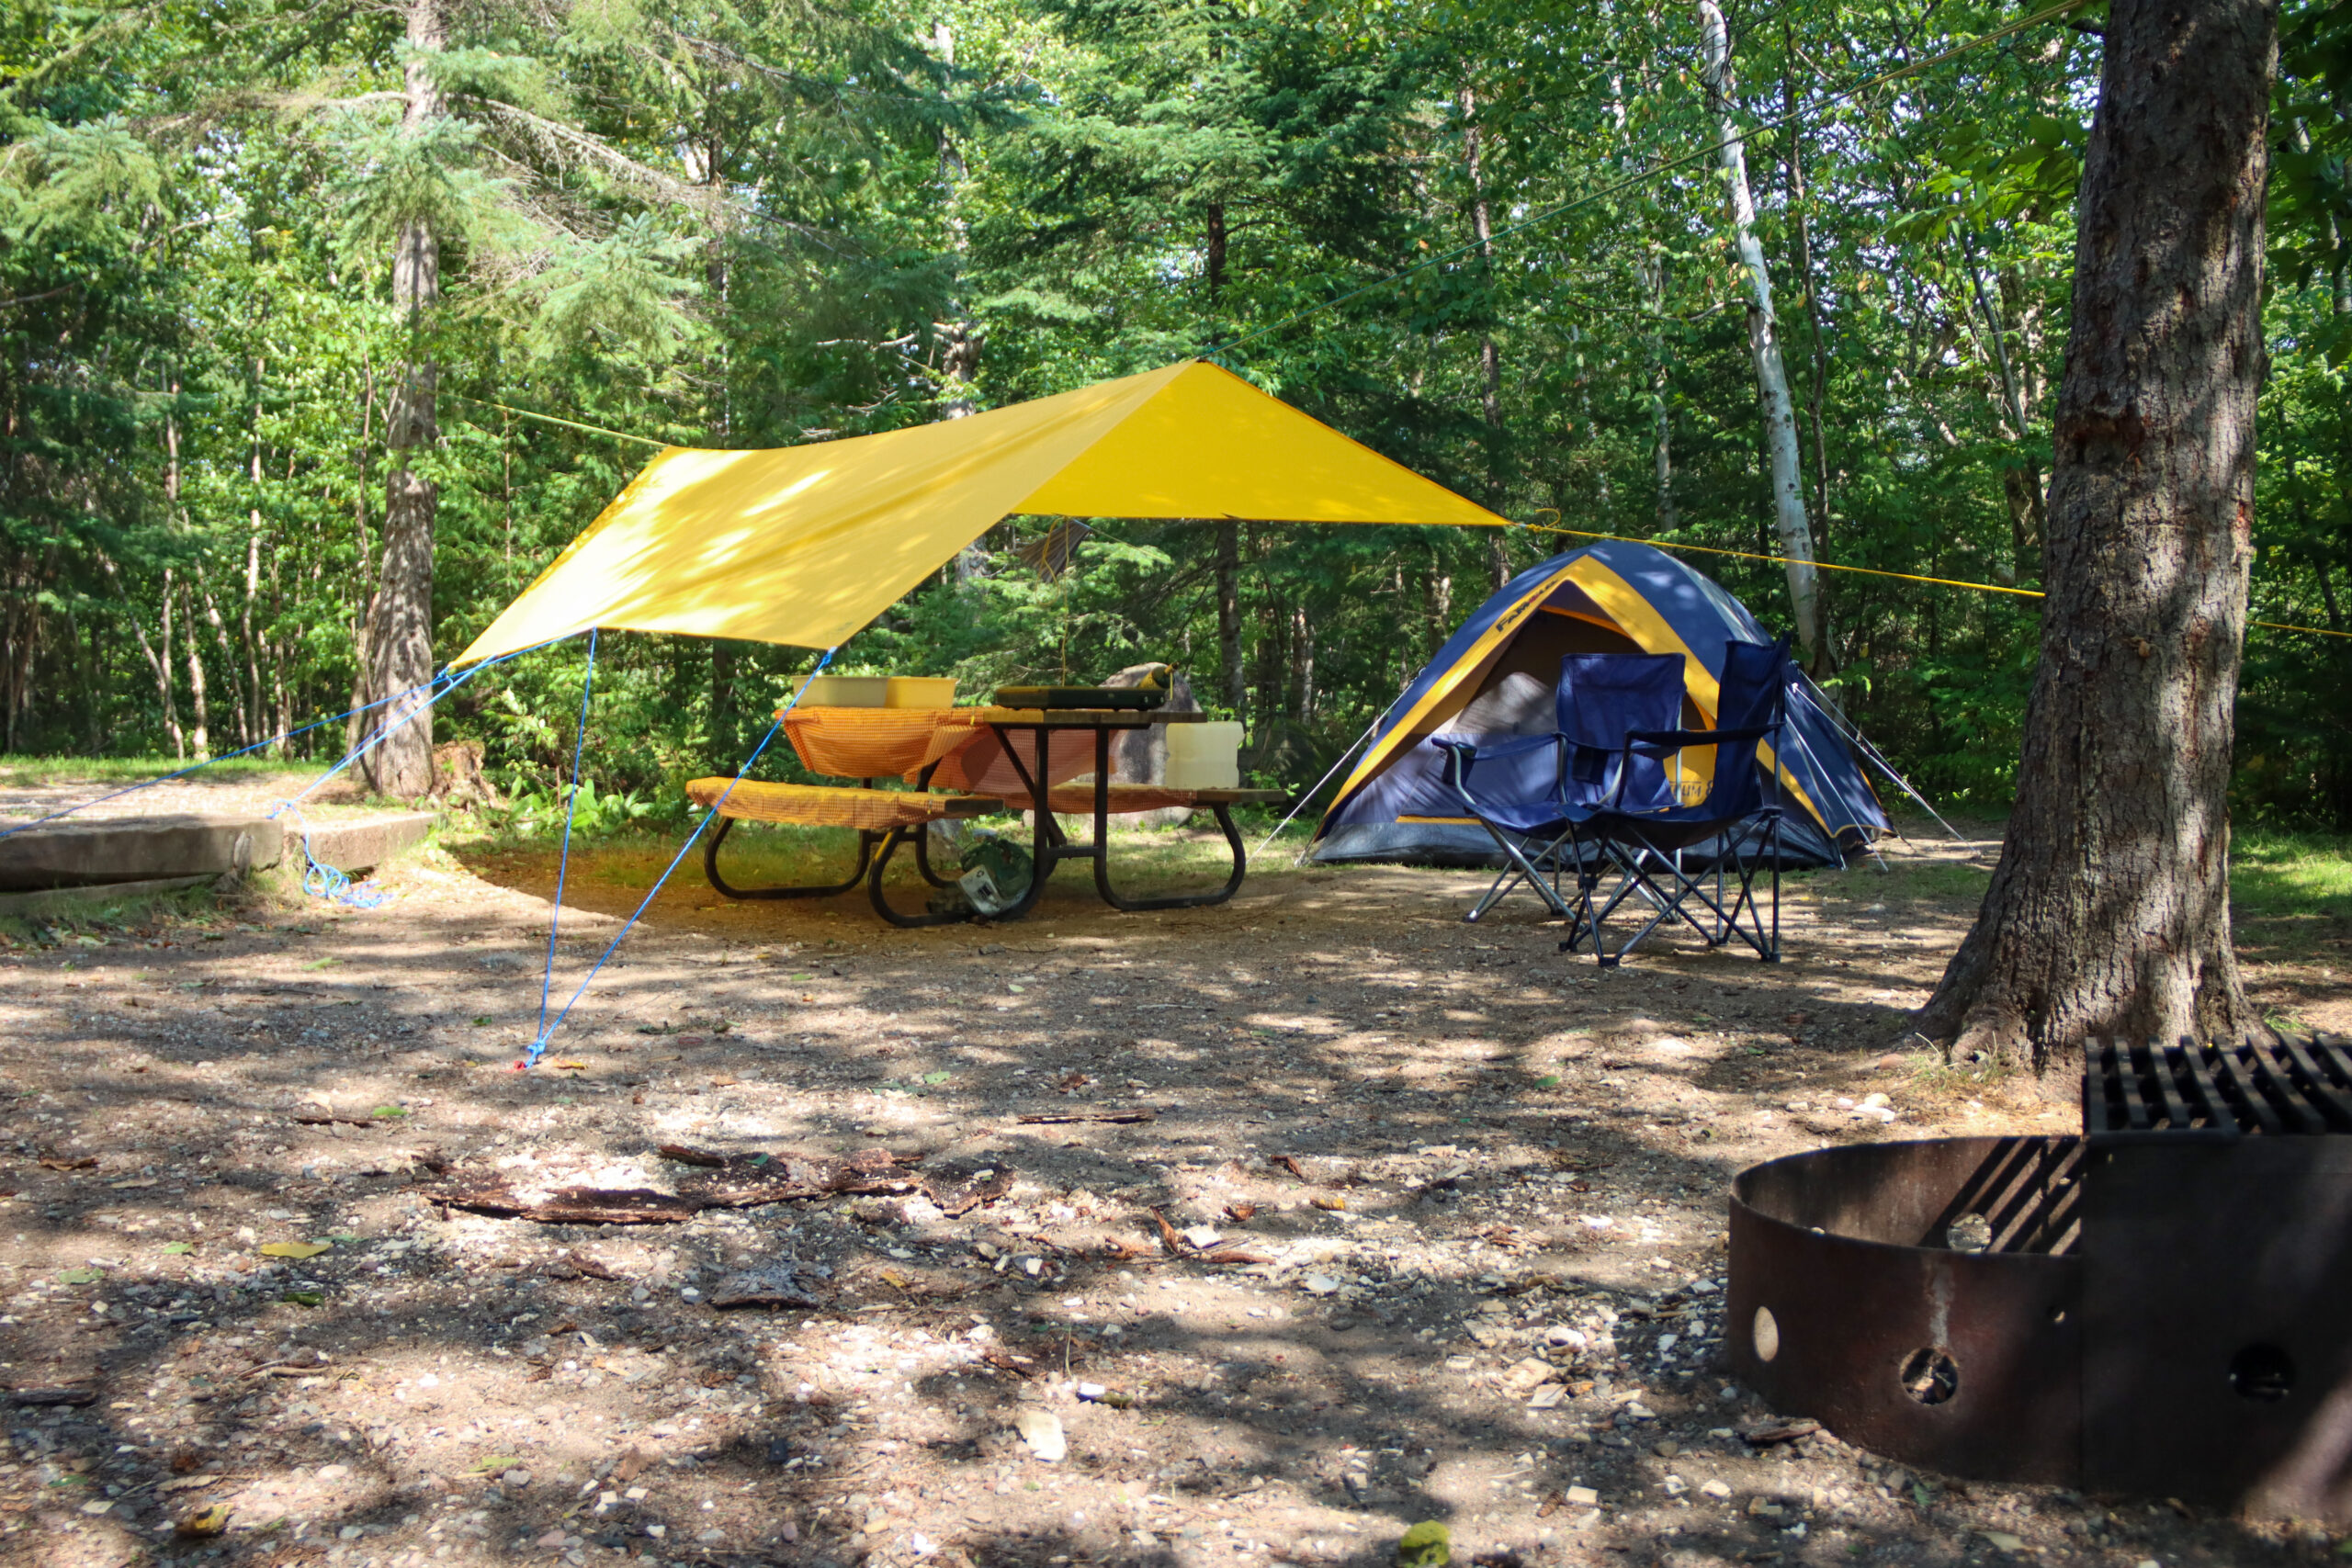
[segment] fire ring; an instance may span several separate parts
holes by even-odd
[[[2086,1055],[2083,1136],[1980,1138],[1848,1145],[1790,1156],[1746,1169],[1732,1183],[1725,1335],[1732,1369],[1780,1412],[1818,1419],[1843,1438],[1907,1464],[1964,1477],[2198,1500],[2257,1514],[2352,1522],[2352,1044],[2323,1034],[2240,1045],[2097,1046]]]

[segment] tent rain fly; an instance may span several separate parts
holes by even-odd
[[[1508,521],[1363,446],[1217,367],[1196,360],[954,421],[774,451],[668,448],[651,461],[590,526],[453,663],[462,666],[594,627],[689,634],[822,649],[843,642],[1008,514],[1505,526]]]

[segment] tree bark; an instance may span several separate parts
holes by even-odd
[[[413,455],[436,444],[437,367],[424,340],[427,313],[438,299],[439,244],[429,222],[414,219],[402,226],[395,243],[392,268],[392,303],[406,316],[411,355],[397,374],[386,408],[386,440],[390,465],[387,486],[382,561],[368,638],[369,701],[406,693],[373,716],[387,734],[360,764],[370,784],[378,793],[413,800],[432,788],[432,715],[425,685],[433,675],[432,617],[436,486],[413,468]],[[445,112],[443,96],[429,70],[428,57],[446,46],[446,25],[439,0],[407,0],[406,27],[411,52],[405,68],[403,127],[414,133]]]
[[[1702,46],[1702,76],[1711,112],[1716,117],[1720,159],[1731,203],[1736,249],[1751,290],[1747,316],[1749,342],[1757,376],[1773,497],[1775,534],[1786,565],[1796,637],[1804,662],[1819,672],[1821,652],[1818,577],[1803,491],[1795,418],[1781,355],[1768,265],[1755,233],[1755,211],[1745,164],[1744,144],[1731,108],[1736,92],[1726,23],[1715,0],[1695,0]]]
[[[2268,91],[2276,57],[2277,12],[2272,0],[2216,0],[2198,6],[2114,0],[2079,201],[2071,329],[2056,409],[2041,658],[2029,701],[2016,811],[1980,915],[1918,1021],[1925,1033],[2049,1072],[2068,1067],[2086,1038],[2171,1041],[2188,1032],[2233,1039],[2259,1027],[2241,987],[2231,935],[2227,800],[2253,512]]]

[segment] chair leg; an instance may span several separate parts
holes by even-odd
[[[1524,844],[1517,843],[1493,825],[1479,818],[1507,863],[1489,889],[1464,918],[1466,923],[1475,923],[1523,882],[1560,918],[1573,918],[1571,909],[1553,882],[1546,882],[1540,866],[1557,853],[1558,846],[1569,837],[1565,833],[1534,857],[1529,856]]]

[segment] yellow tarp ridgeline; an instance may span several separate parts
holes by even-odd
[[[1506,520],[1406,469],[1212,364],[1191,362],[979,414],[902,431],[775,450],[664,449],[456,661],[461,666],[597,626],[831,648],[863,627],[1004,516],[1017,514],[1364,524],[1507,525]]]

